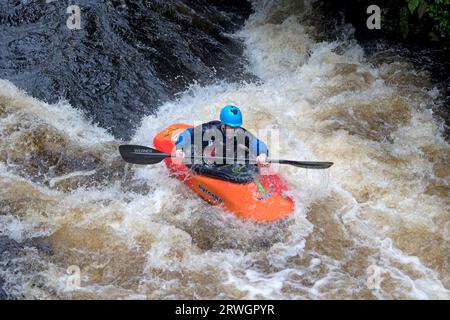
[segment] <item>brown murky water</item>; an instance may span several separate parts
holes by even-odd
[[[177,100],[163,105],[158,115],[144,118],[132,142],[150,145],[155,132],[174,122],[204,121],[214,118],[224,103],[241,105],[245,115],[244,126],[256,129],[275,129],[280,137],[279,154],[284,158],[334,161],[335,165],[327,172],[315,172],[286,166],[278,168],[288,183],[297,204],[294,216],[286,222],[265,226],[243,222],[197,198],[186,186],[169,176],[163,165],[147,166],[128,166],[118,158],[117,147],[120,143],[102,129],[88,122],[76,108],[65,103],[50,105],[26,95],[7,81],[0,80],[0,234],[24,244],[18,252],[4,251],[0,257],[0,272],[5,292],[15,297],[47,299],[61,298],[166,299],[180,298],[217,299],[241,298],[334,299],[450,299],[449,146],[443,136],[442,124],[433,115],[431,109],[440,94],[431,84],[428,74],[401,59],[385,62],[382,53],[367,58],[360,47],[352,40],[322,41],[317,30],[302,17],[310,15],[307,5],[291,9],[288,1],[275,5],[255,3],[258,9],[238,35],[244,39],[250,70],[262,79],[261,84],[221,84],[206,87],[194,86]],[[74,276],[67,273],[80,271],[80,285],[72,285]]]

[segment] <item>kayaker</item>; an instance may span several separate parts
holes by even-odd
[[[189,158],[185,159],[186,153],[203,155],[203,159],[206,164],[221,165],[237,163],[243,163],[242,159],[255,159],[258,166],[267,166],[266,160],[269,151],[265,143],[258,139],[247,130],[241,127],[242,123],[242,114],[239,108],[233,105],[227,105],[220,111],[220,121],[211,121],[198,126],[194,128],[190,128],[179,135],[176,144],[176,150],[177,162],[182,163],[182,161],[188,162]],[[220,157],[224,159],[223,161],[209,161],[208,156],[213,157]],[[194,163],[198,163],[198,161],[190,159]],[[201,147],[201,153],[197,148]]]

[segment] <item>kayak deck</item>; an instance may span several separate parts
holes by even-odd
[[[240,184],[210,177],[203,176],[196,173],[189,169],[186,165],[174,163],[172,158],[166,158],[165,161],[168,168],[179,179],[184,182],[195,192],[201,197],[212,204],[220,206],[227,210],[244,219],[260,222],[266,222],[278,220],[291,214],[294,209],[294,203],[291,198],[283,195],[287,188],[282,179],[277,174],[265,175],[256,175],[253,182],[244,184]],[[192,128],[192,126],[185,124],[173,124],[162,131],[155,136],[153,142],[155,148],[162,152],[169,153],[175,153],[175,144],[179,134],[188,128]]]

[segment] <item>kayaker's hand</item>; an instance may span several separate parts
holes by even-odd
[[[261,154],[256,157],[256,161],[258,166],[262,166],[264,167],[269,166],[269,163],[266,162],[267,157],[266,154]]]
[[[172,160],[174,164],[179,165],[183,164],[185,156],[185,152],[184,154],[183,150],[179,149],[180,150],[176,150],[176,154],[175,152],[176,158]]]
[[[180,160],[183,160],[185,156],[185,152],[184,154],[183,150],[179,149],[177,150],[176,151],[176,158]]]

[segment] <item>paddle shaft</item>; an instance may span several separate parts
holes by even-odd
[[[153,164],[161,162],[164,158],[176,158],[176,154],[170,154],[161,152],[155,149],[143,146],[133,145],[122,145],[118,148],[123,159],[127,162],[137,164]],[[266,159],[266,163],[273,163],[286,164],[309,169],[325,169],[330,167],[334,164],[331,162],[322,162],[300,161],[277,159]],[[233,163],[251,163],[256,165],[257,161],[253,159],[236,159],[228,157],[206,157],[194,155],[188,158],[195,159],[202,159],[217,160],[216,163],[221,164],[224,162],[230,161]]]

